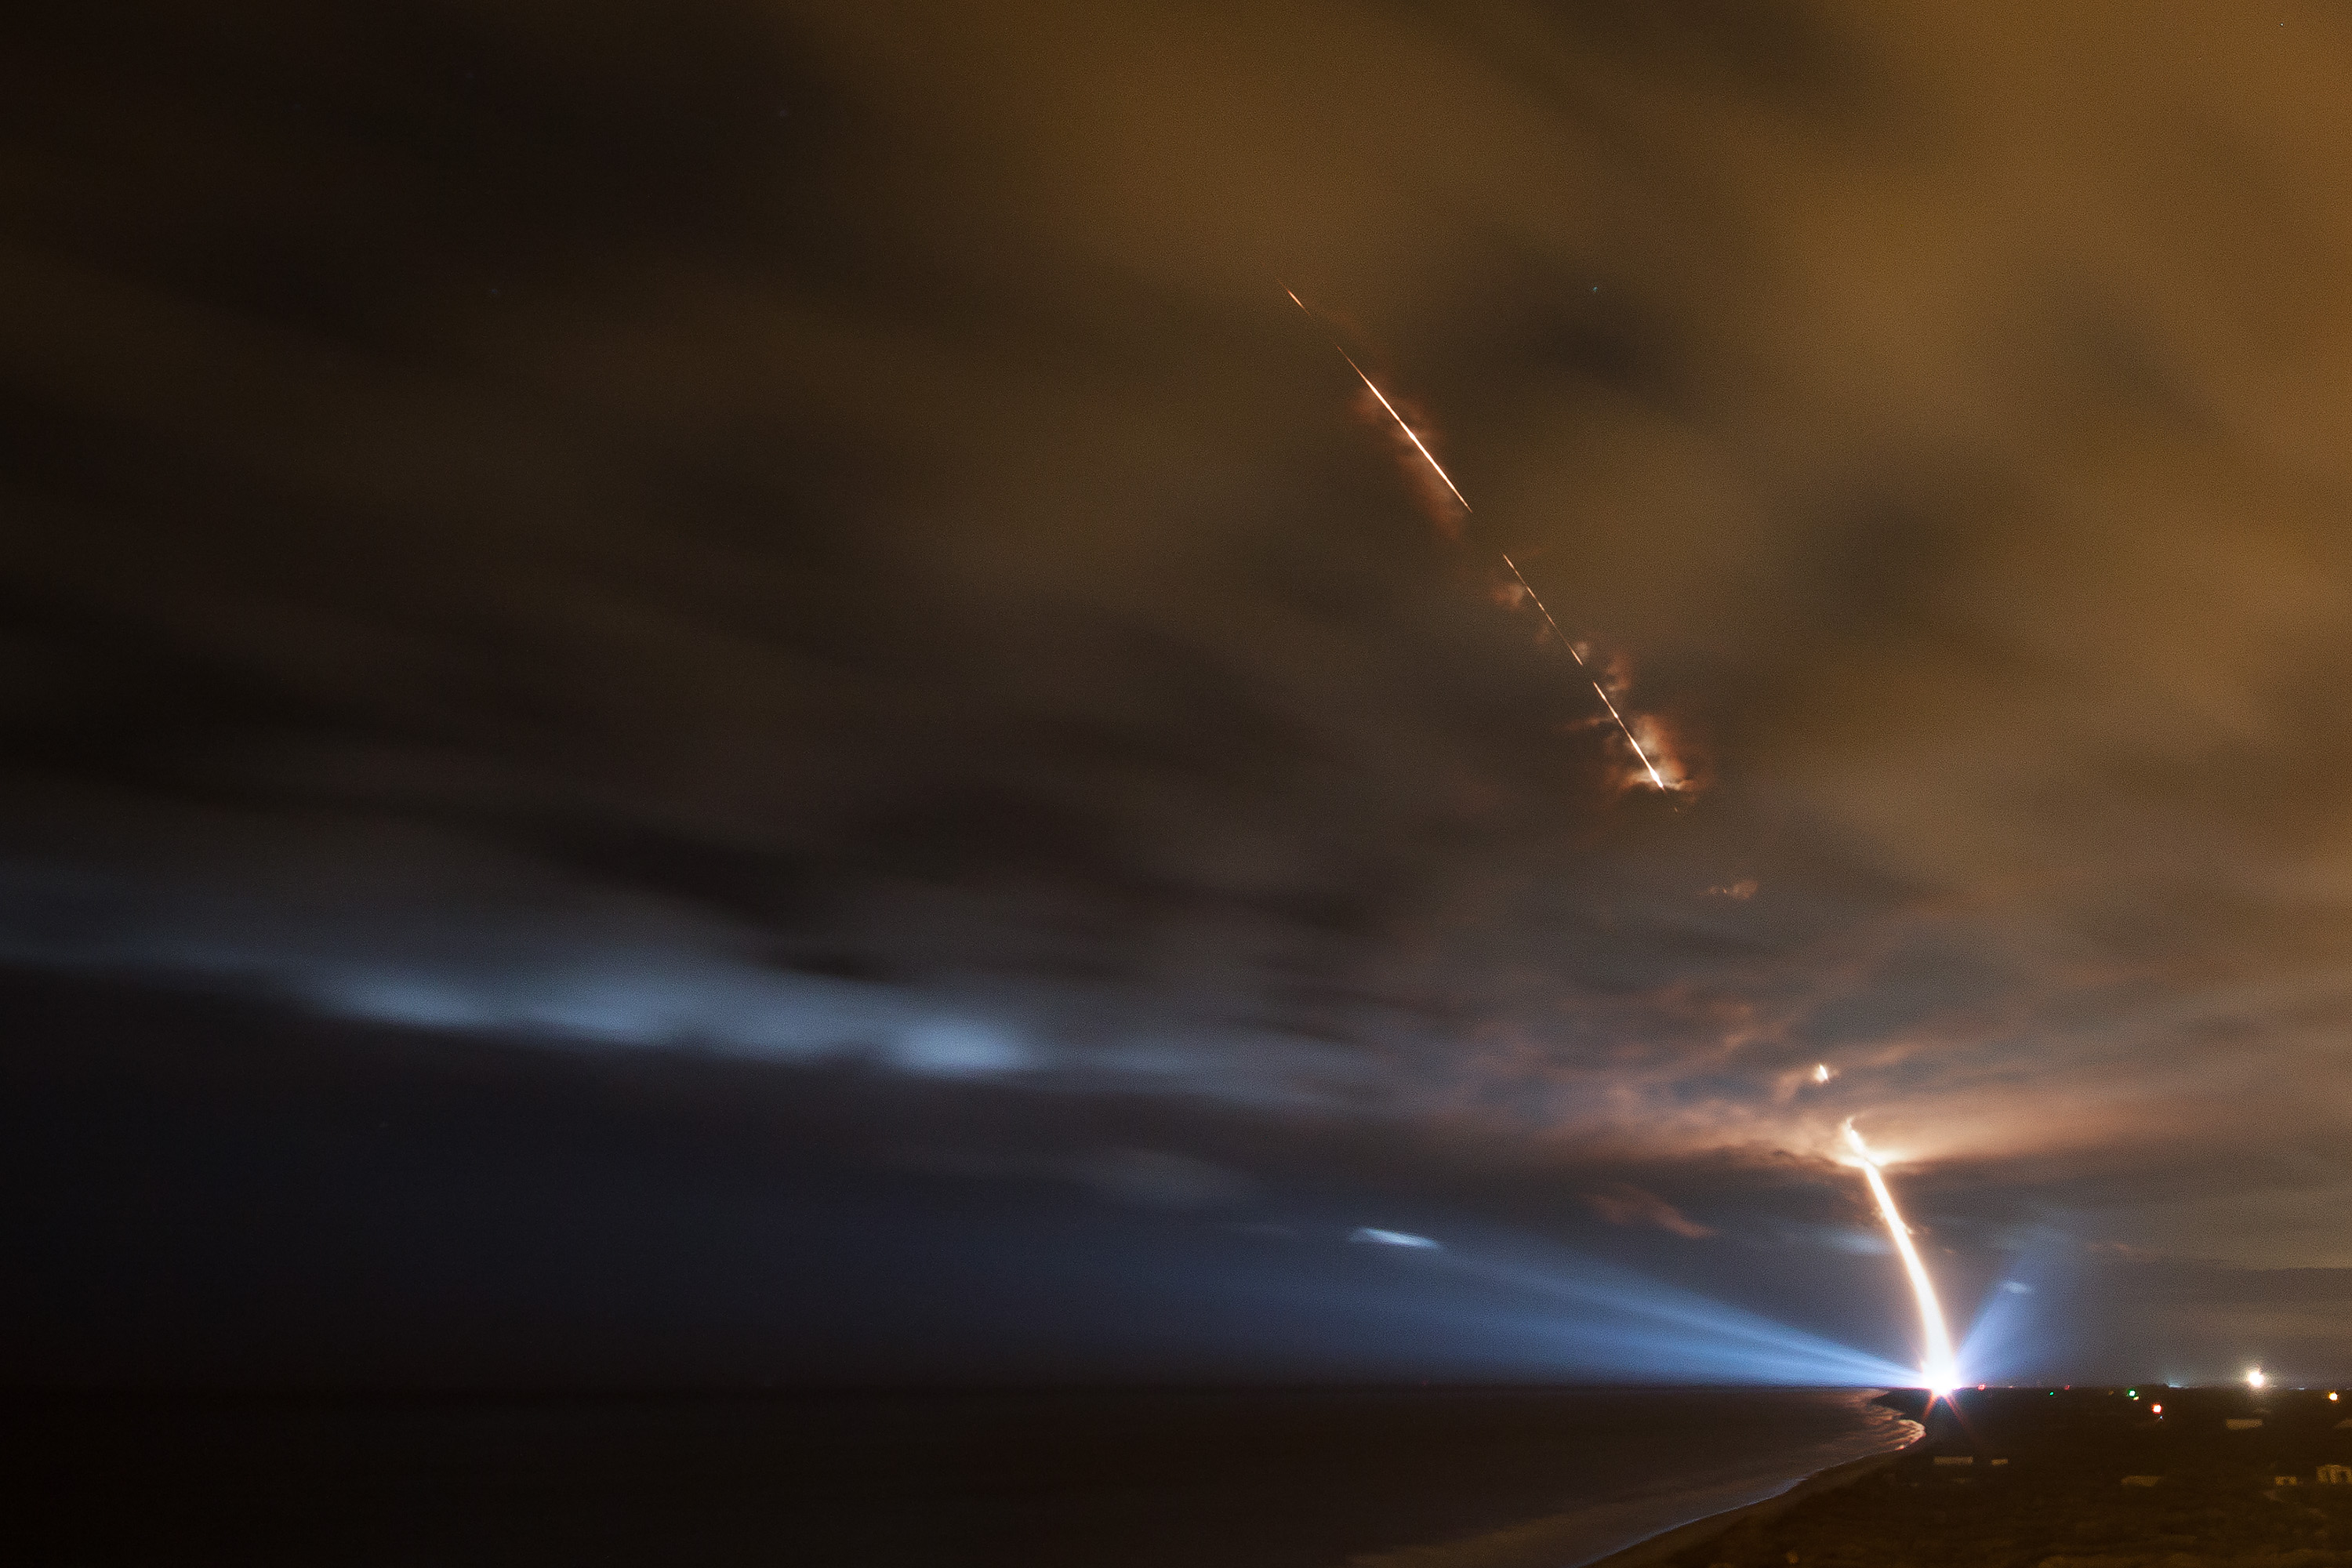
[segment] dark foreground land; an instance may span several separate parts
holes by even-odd
[[[0,1565],[419,1565],[893,1568],[1328,1568],[1415,1543],[1457,1542],[1580,1505],[1603,1504],[1854,1445],[1866,1405],[1850,1393],[1780,1390],[1408,1389],[438,1398],[0,1396]]]
[[[1596,1512],[1727,1475],[1752,1474],[1757,1458],[1853,1447],[1858,1396],[1797,1391],[1407,1390],[489,1399],[0,1397],[0,1564],[801,1564],[823,1568],[1559,1568],[1594,1555]],[[2316,1485],[2319,1466],[2352,1460],[2351,1393],[2144,1390],[1975,1391],[1929,1414],[1927,1441],[1894,1457],[1845,1467],[1724,1524],[1699,1524],[1628,1553],[1613,1568],[2352,1568],[2352,1486]],[[1921,1396],[1896,1393],[1884,1402],[1916,1415]]]
[[[1971,1390],[1930,1415],[1927,1441],[1844,1486],[1753,1513],[1731,1528],[1652,1561],[1652,1568],[1932,1568],[1945,1563],[1979,1568],[2325,1568],[2352,1563],[2352,1485],[2318,1485],[2319,1466],[2352,1464],[2352,1390],[2332,1404],[2324,1391],[2139,1388],[2136,1399],[2126,1390]],[[2260,1427],[2230,1430],[2231,1419],[2262,1421]]]

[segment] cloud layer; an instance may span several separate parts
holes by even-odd
[[[2337,175],[2352,31],[2323,6],[1675,4],[683,7],[630,16],[512,6],[233,7],[118,37],[94,19],[51,18],[5,66],[19,195],[0,222],[6,461],[0,957],[34,967],[203,976],[341,1015],[598,1047],[688,1047],[1034,1096],[1047,1123],[1099,1096],[1161,1096],[1374,1141],[1360,1178],[1433,1191],[1531,1170],[1678,1245],[1840,1222],[1837,1212],[1743,1207],[1780,1179],[1832,1183],[1835,1127],[1859,1116],[1939,1236],[1988,1256],[2043,1232],[2245,1267],[2352,1266],[2343,1231],[2352,846],[2346,811],[2352,198]],[[1588,688],[1499,593],[1503,550],[1707,782],[1703,793],[1628,790]],[[1450,538],[1349,409],[1360,385],[1283,289],[1311,300],[1431,425],[1476,510]]]

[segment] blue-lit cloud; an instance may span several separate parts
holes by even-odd
[[[1350,1233],[1349,1239],[1353,1242],[1414,1249],[1441,1250],[1441,1244],[1426,1237],[1392,1230],[1366,1226],[1358,1228]]]

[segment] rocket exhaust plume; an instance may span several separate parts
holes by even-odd
[[[1931,1281],[1882,1173],[1879,1163],[1850,1120],[1844,1125],[1844,1134],[1860,1159],[1862,1168],[1916,1297],[1926,1346],[1926,1362],[1922,1371],[1932,1394],[1946,1394],[1958,1384],[1959,1375],[1944,1316]]]
[[[1596,696],[1640,763],[1651,784],[1661,792],[1673,791],[1599,679],[1592,677],[1582,654],[1564,632],[1507,553],[1497,552],[1559,642],[1567,647],[1580,671],[1584,671]],[[1402,415],[1344,348],[1334,342],[1335,349],[1466,514],[1473,510],[1468,500]],[[1294,291],[1285,287],[1285,293],[1311,321],[1315,314]]]

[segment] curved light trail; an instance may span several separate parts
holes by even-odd
[[[1946,1394],[1959,1384],[1959,1374],[1946,1321],[1931,1280],[1880,1169],[1880,1163],[1850,1121],[1844,1126],[1845,1136],[1860,1158],[1861,1166],[1916,1296],[1926,1349],[1926,1360],[1922,1371],[1932,1393]]]

